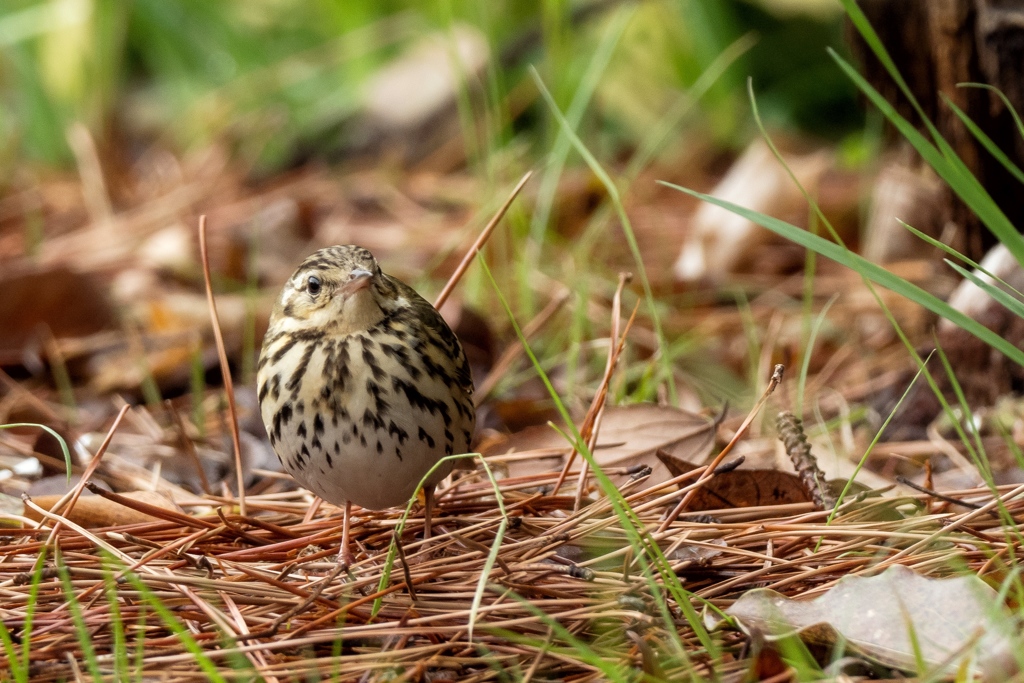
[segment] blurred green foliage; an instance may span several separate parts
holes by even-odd
[[[650,0],[639,2],[545,0],[480,2],[473,0],[58,0],[5,0],[0,6],[0,157],[8,168],[25,161],[60,166],[73,160],[65,135],[70,123],[82,121],[101,143],[159,139],[183,151],[219,140],[228,142],[240,160],[272,170],[292,161],[297,146],[330,151],[340,128],[360,107],[360,88],[373,73],[415,39],[462,22],[477,26],[489,42],[494,59],[485,76],[485,100],[463,123],[485,119],[488,150],[526,132],[536,153],[544,153],[557,131],[546,110],[535,101],[525,113],[510,110],[510,92],[531,86],[525,69],[535,65],[561,106],[568,106],[612,13],[631,7],[632,18],[603,77],[580,131],[609,152],[633,146],[729,44],[753,30],[760,40],[702,102],[703,124],[719,142],[740,144],[750,126],[744,85],[751,75],[770,122],[838,137],[857,124],[852,87],[823,52],[826,45],[841,47],[841,14],[821,9],[830,0],[806,0],[816,10],[782,18],[772,4],[792,5],[794,0]]]

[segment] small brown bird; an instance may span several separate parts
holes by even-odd
[[[468,452],[475,425],[472,377],[462,346],[437,310],[406,284],[382,272],[375,258],[364,248],[348,245],[324,248],[309,256],[287,281],[271,315],[258,364],[257,387],[262,417],[274,449],[285,467],[298,482],[328,502],[345,507],[340,558],[350,564],[349,531],[352,503],[375,510],[407,503],[421,479],[443,456]],[[426,481],[425,537],[430,534],[434,486],[452,470],[451,462],[444,464]]]

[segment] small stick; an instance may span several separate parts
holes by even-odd
[[[593,454],[606,405],[607,392],[610,381],[624,347],[626,336],[634,321],[639,307],[638,301],[627,324],[626,331],[620,335],[621,297],[625,285],[633,279],[630,273],[620,273],[617,287],[613,296],[610,338],[612,344],[609,349],[605,370],[600,387],[594,399],[584,425],[590,431],[585,437],[588,450]],[[575,496],[573,510],[577,512],[580,508],[589,471],[589,464],[585,460],[581,465]],[[568,472],[565,467],[562,472]]]
[[[191,438],[187,435],[184,423],[178,411],[171,400],[165,400],[165,406],[167,410],[171,415],[174,421],[177,431],[179,440],[188,456],[198,475],[203,492],[208,495],[212,493],[212,489],[209,481],[203,468],[194,443]]]
[[[907,486],[920,492],[942,501],[975,510],[980,509],[981,505],[961,500],[941,493],[931,488],[917,484],[902,476],[897,476],[896,481],[901,484]]]
[[[448,299],[451,293],[468,268],[472,260],[483,246],[497,225],[504,216],[514,200],[532,175],[532,171],[528,171],[514,188],[505,202],[491,220],[485,227],[464,257],[434,302],[434,307],[439,310]]]
[[[595,425],[599,427],[598,416],[603,407],[612,373],[617,363],[619,355],[624,347],[625,339],[634,321],[638,308],[635,307],[622,335],[618,335],[618,329],[620,312],[621,292],[632,276],[626,273],[620,273],[618,285],[613,299],[612,326],[610,333],[610,346],[604,375],[583,423],[580,428],[580,437],[593,448],[591,437],[596,433]],[[557,495],[578,453],[574,448],[567,460],[550,495]],[[585,464],[581,471],[581,485],[587,469]],[[577,496],[577,503],[574,509],[578,509],[579,496]]]
[[[395,545],[399,558],[401,562],[402,568],[410,598],[415,602],[417,598],[416,592],[413,585],[412,577],[401,539],[398,534],[394,534]]]
[[[247,516],[239,430],[233,384],[213,293],[209,264],[206,237],[206,216],[202,214],[199,218],[199,240],[205,285],[212,326],[219,358],[224,386],[228,401],[228,406],[236,469],[239,504],[239,511],[242,516]]]
[[[174,523],[183,527],[188,527],[200,529],[209,529],[218,528],[217,524],[195,516],[186,515],[175,510],[167,509],[109,491],[102,489],[90,480],[86,480],[83,475],[85,486],[94,494],[123,506],[153,517]]]
[[[106,436],[75,487],[65,495],[54,505],[49,510],[55,514],[63,514],[64,518],[68,516],[81,495],[88,482],[98,467],[115,433],[126,413],[130,410],[130,405],[126,404],[120,410]],[[48,543],[55,541],[62,527],[61,521],[57,520],[51,532]],[[36,528],[41,528],[45,518],[41,518]]]
[[[323,502],[323,500],[318,496],[314,496],[314,500],[308,509],[302,521],[303,524],[309,524],[313,519],[319,510]]]
[[[731,440],[713,460],[707,467],[698,480],[693,484],[691,489],[660,525],[658,531],[663,532],[673,523],[700,489],[702,484],[713,475],[715,470],[735,446],[748,429],[753,420],[782,380],[784,367],[780,364],[775,366],[772,376],[763,394],[743,422]]]

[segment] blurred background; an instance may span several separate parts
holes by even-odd
[[[515,180],[530,168],[538,172],[506,228],[491,243],[496,273],[527,320],[542,308],[555,280],[581,296],[613,286],[617,269],[636,270],[600,182],[571,147],[537,85],[542,82],[581,140],[612,175],[635,215],[637,238],[656,288],[674,288],[673,266],[694,201],[654,184],[656,178],[709,190],[756,135],[747,88],[750,79],[765,123],[805,153],[829,146],[829,160],[809,156],[812,175],[871,164],[879,129],[866,128],[851,84],[824,52],[828,45],[843,51],[843,12],[835,0],[731,0],[651,2],[337,2],[145,0],[15,0],[0,7],[0,255],[8,273],[17,264],[18,282],[7,282],[7,340],[0,340],[2,364],[22,365],[26,339],[38,338],[41,321],[58,340],[133,321],[145,350],[155,336],[196,332],[189,314],[154,314],[152,301],[195,290],[197,273],[195,227],[198,214],[210,214],[213,266],[222,292],[249,292],[230,335],[243,378],[249,379],[266,303],[258,294],[278,286],[304,254],[323,244],[352,241],[369,246],[393,272],[420,285],[443,278]],[[36,276],[56,266],[101,277],[114,302],[106,314],[65,301],[47,313]],[[150,360],[141,375],[76,367],[100,390],[139,388],[150,374],[174,391],[188,386],[188,372],[173,353],[170,362]],[[493,300],[476,271],[461,290],[472,305],[487,309]],[[785,198],[782,212],[801,223],[807,211]],[[699,266],[686,272],[696,281],[713,270]],[[857,199],[837,186],[843,206]],[[67,293],[87,291],[68,281]]]
[[[753,77],[767,121],[838,140],[857,130],[861,122],[850,84],[824,54],[825,46],[842,48],[842,10],[835,0],[729,0],[658,2],[457,2],[225,1],[10,0],[0,10],[4,115],[1,131],[7,181],[23,163],[45,168],[69,168],[76,158],[67,133],[72,124],[84,125],[102,152],[129,166],[157,146],[182,155],[220,144],[249,174],[274,174],[310,160],[341,160],[382,140],[355,124],[365,115],[386,117],[387,121],[361,121],[380,137],[446,105],[446,124],[467,140],[462,161],[483,173],[509,161],[497,155],[514,145],[518,154],[546,155],[556,131],[526,70],[536,68],[563,110],[582,87],[591,91],[579,121],[580,133],[611,157],[641,147],[654,126],[664,123],[673,106],[740,38],[750,37],[746,52],[724,57],[732,66],[720,74],[684,128],[676,121],[671,147],[684,143],[683,132],[709,136],[718,144],[739,146],[751,127],[744,83]],[[444,141],[443,131],[429,131],[426,139],[402,140],[407,156],[420,161]],[[454,57],[458,73],[441,75]],[[432,76],[416,80],[416,66]],[[457,165],[451,157],[435,164]]]
[[[839,0],[613,0],[510,2],[322,0],[9,0],[0,5],[0,233],[0,421],[51,424],[70,435],[100,430],[122,401],[148,406],[152,423],[134,425],[146,444],[177,444],[176,429],[205,444],[226,472],[225,405],[204,291],[196,231],[199,215],[208,215],[213,280],[253,468],[277,468],[254,408],[253,367],[274,295],[299,261],[321,245],[355,242],[370,248],[385,267],[432,299],[482,227],[527,170],[535,174],[484,252],[499,285],[561,395],[577,414],[585,410],[604,371],[613,296],[620,271],[635,275],[622,300],[626,311],[644,301],[611,396],[614,402],[656,401],[697,411],[748,403],[764,387],[772,362],[801,363],[808,354],[809,315],[842,291],[817,339],[819,353],[807,361],[811,374],[825,370],[817,389],[844,380],[854,402],[876,394],[883,409],[912,369],[888,324],[855,276],[822,262],[805,281],[806,251],[656,181],[707,191],[809,229],[820,230],[789,171],[810,191],[845,242],[944,296],[955,282],[929,268],[929,255],[874,225],[896,226],[895,214],[934,235],[942,231],[938,183],[907,153],[887,144],[881,116],[868,112],[827,48],[857,63],[849,26]],[[444,311],[468,347],[480,396],[484,438],[546,422],[555,412],[481,269],[473,267]],[[22,454],[59,454],[48,439],[5,434],[3,447]],[[895,301],[911,333],[927,335],[932,319]],[[754,114],[754,101],[762,124],[779,146],[787,172],[764,144]],[[142,452],[172,467],[176,446]],[[860,363],[844,364],[833,354],[842,347],[856,348]]]

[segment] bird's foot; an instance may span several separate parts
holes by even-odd
[[[354,555],[349,547],[341,548],[337,558],[337,564],[347,571],[356,561],[355,555]]]

